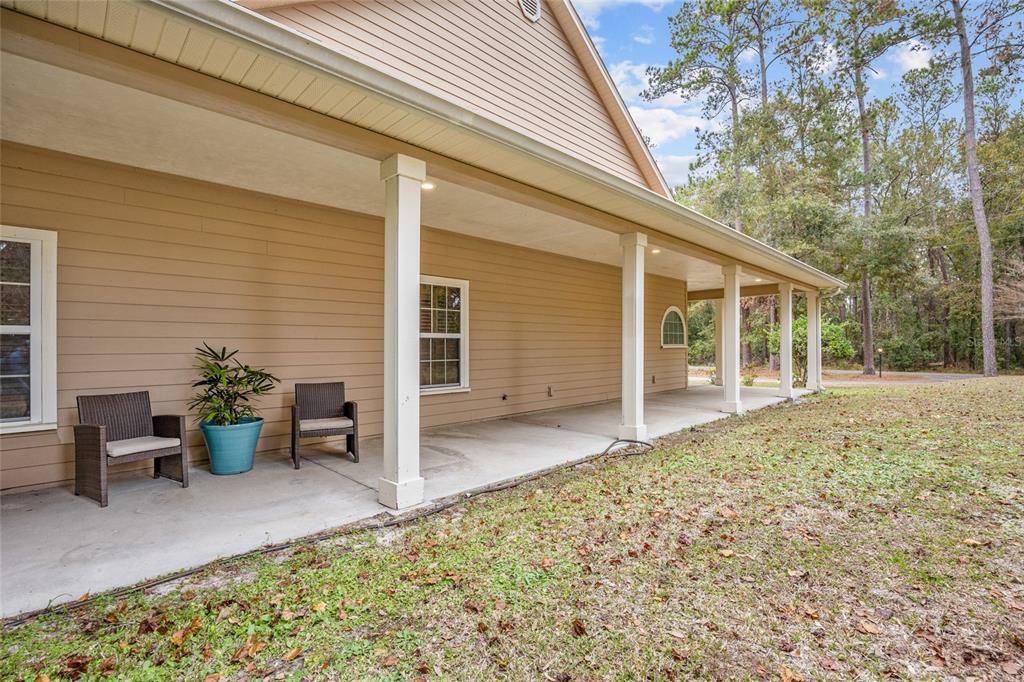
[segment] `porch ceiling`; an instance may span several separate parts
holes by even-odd
[[[377,160],[245,120],[7,52],[3,61],[2,136],[7,140],[101,160],[217,183],[376,216],[384,215],[384,192]],[[617,233],[441,178],[431,178],[437,188],[424,194],[423,211],[424,224],[449,231],[618,266],[622,257]],[[664,247],[648,258],[648,272],[687,281],[690,290],[722,286],[720,266]],[[761,280],[748,274],[745,285]]]
[[[0,0],[0,4],[78,32],[45,47],[48,53],[101,52],[89,43],[91,34],[105,41],[264,95],[388,137],[390,149],[411,145],[428,156],[463,163],[599,212],[632,230],[648,232],[661,246],[686,245],[690,253],[721,263],[737,262],[754,271],[786,279],[801,288],[836,288],[843,282],[657,194],[482,117],[425,90],[421,90],[232,3],[183,0],[117,3],[100,0],[88,3]],[[22,17],[12,14],[4,19],[32,32]],[[721,282],[696,283],[701,287]]]

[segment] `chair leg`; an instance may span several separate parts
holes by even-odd
[[[79,496],[84,496],[99,503],[100,507],[108,507],[107,480],[107,464],[105,455],[93,452],[83,453],[76,453],[74,495]]]
[[[299,446],[299,436],[296,430],[293,428],[291,439],[291,454],[293,462],[293,466],[296,470],[300,469]]]
[[[359,463],[359,453],[358,438],[356,433],[346,435],[347,450],[352,456],[355,463]]]
[[[188,486],[186,453],[182,452],[177,454],[154,458],[154,478],[159,477],[163,477],[181,483],[183,488]]]

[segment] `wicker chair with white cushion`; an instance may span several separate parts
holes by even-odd
[[[359,462],[358,425],[358,408],[357,403],[345,400],[345,382],[301,384],[295,384],[295,403],[292,409],[292,424],[291,453],[294,469],[300,469],[299,446],[299,438],[346,436],[347,453],[352,457],[354,462]]]

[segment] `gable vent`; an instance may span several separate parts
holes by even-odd
[[[519,5],[525,17],[533,22],[539,21],[541,17],[541,0],[519,0]]]

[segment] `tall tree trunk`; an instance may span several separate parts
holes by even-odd
[[[870,131],[865,102],[865,90],[862,71],[859,67],[855,75],[855,87],[857,100],[862,147],[862,171],[864,175],[863,194],[863,215],[865,223],[869,222],[871,214],[871,185],[869,177],[871,168],[870,151]],[[872,315],[871,284],[870,276],[865,269],[861,282],[861,310],[863,346],[863,374],[874,375],[874,332]]]
[[[741,166],[739,154],[739,117],[738,94],[734,91],[730,93],[732,121],[731,129],[734,179],[734,190],[735,194],[734,205],[734,229],[738,232],[742,232],[741,215]]]
[[[985,376],[995,376],[997,372],[996,350],[993,311],[993,284],[992,247],[984,204],[977,156],[972,55],[961,0],[950,0],[953,9],[960,50],[960,62],[963,84],[963,94],[965,125],[965,145],[971,203],[979,243],[981,278],[981,316],[983,359],[983,372]]]

